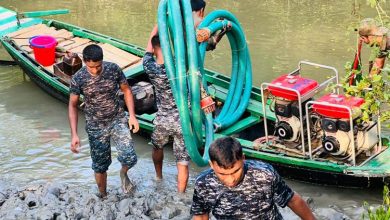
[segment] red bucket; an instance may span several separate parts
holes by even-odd
[[[31,38],[30,37],[29,43],[30,41],[30,47],[33,49],[35,58],[37,62],[44,66],[49,66],[55,63],[55,48],[57,44],[57,42],[55,38],[50,36],[46,36],[42,35],[43,36],[35,36]]]

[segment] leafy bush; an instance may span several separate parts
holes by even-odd
[[[383,204],[378,207],[375,209],[371,208],[367,202],[364,203],[364,207],[366,211],[362,216],[363,219],[376,220],[389,220],[390,218],[390,199],[389,188],[386,186],[385,185],[383,192]]]
[[[347,63],[345,67],[346,67],[346,77],[342,81],[342,87],[347,95],[365,98],[365,103],[361,106],[362,114],[362,120],[369,121],[370,117],[374,115],[380,117],[381,122],[386,122],[390,120],[390,113],[389,109],[390,97],[390,82],[389,78],[390,74],[390,66],[386,64],[386,67],[382,69],[381,74],[371,76],[367,74],[358,73],[354,70],[351,69],[351,63]],[[349,76],[353,73],[358,75],[360,79],[355,85],[349,85]],[[390,127],[389,123],[386,125]]]

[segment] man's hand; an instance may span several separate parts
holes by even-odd
[[[134,115],[130,115],[130,116],[128,121],[130,130],[134,133],[137,133],[139,129],[139,125],[138,121]]]
[[[159,26],[155,25],[152,30],[151,33],[150,37],[151,36],[152,37],[158,34],[158,27]]]
[[[293,196],[288,203],[287,206],[296,214],[303,220],[314,220],[316,219],[310,208],[306,202],[307,201],[304,201],[300,195],[294,192],[294,194]]]
[[[153,37],[158,34],[158,27],[159,26],[155,25],[150,34],[150,35],[146,49],[146,52],[152,53],[154,52],[151,40],[152,40]]]
[[[75,134],[72,138],[71,143],[71,151],[74,153],[79,153],[80,151],[80,141],[78,136],[76,135]]]

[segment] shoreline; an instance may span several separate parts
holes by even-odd
[[[190,208],[192,201],[192,184],[188,189],[186,194],[179,194],[172,191],[172,187],[160,181],[153,181],[153,186],[145,188],[137,187],[130,195],[124,195],[119,186],[109,187],[107,199],[103,200],[98,197],[96,187],[75,186],[75,184],[60,184],[56,183],[36,184],[27,184],[23,186],[7,181],[0,180],[0,219],[54,219],[58,220],[69,219],[181,219],[191,219]],[[314,212],[318,219],[326,219],[330,220],[343,219],[359,219],[364,211],[364,207],[353,207],[341,209],[337,207],[316,207],[315,202],[311,197],[304,197]],[[299,219],[289,208],[279,209],[284,218],[291,220]],[[344,213],[355,213],[353,216]],[[137,181],[136,184],[143,184]]]
[[[119,187],[108,189],[108,198],[103,200],[97,196],[97,189],[86,189],[72,185],[52,183],[27,185],[22,187],[16,187],[12,184],[0,182],[0,219],[103,219],[190,219],[189,210],[192,201],[182,196],[171,195],[170,190],[163,190],[157,194],[154,189],[141,191],[136,189],[130,194],[124,195]]]

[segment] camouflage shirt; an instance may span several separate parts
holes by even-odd
[[[379,30],[383,33],[383,37],[381,47],[379,48],[379,52],[377,56],[379,58],[384,58],[389,56],[390,46],[390,30],[387,28],[383,27]]]
[[[211,168],[202,172],[196,180],[191,211],[191,215],[199,215],[212,212],[213,216],[218,219],[265,219],[270,220],[279,219],[283,219],[276,205],[285,207],[292,197],[294,193],[281,178],[271,165],[258,161],[246,161],[244,165],[244,178],[238,185],[232,188],[227,187],[221,183]]]
[[[173,96],[172,91],[169,80],[167,76],[164,64],[157,64],[154,58],[152,53],[146,52],[143,58],[143,66],[146,73],[148,74],[149,78],[155,89],[158,111],[155,118],[166,117],[178,117],[178,110]]]
[[[70,91],[72,94],[84,96],[85,110],[87,124],[94,124],[100,122],[104,122],[111,121],[113,118],[121,113],[124,113],[124,109],[120,103],[119,97],[120,85],[125,83],[127,85],[127,81],[122,71],[118,65],[110,62],[103,61],[101,74],[97,76],[92,76],[87,70],[84,65],[72,78],[70,87]]]

